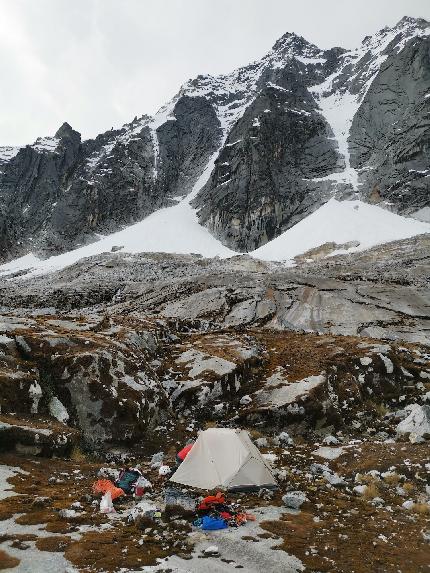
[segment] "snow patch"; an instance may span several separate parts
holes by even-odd
[[[65,407],[57,397],[53,397],[49,403],[49,410],[50,414],[60,422],[65,423],[69,420],[69,415]]]
[[[210,371],[220,376],[222,376],[233,372],[236,366],[234,363],[218,357],[208,355],[196,350],[192,349],[183,353],[176,359],[176,363],[185,364],[190,367],[189,376],[194,379],[205,371]]]
[[[55,137],[39,137],[36,141],[31,147],[36,150],[40,152],[55,152],[60,142],[60,139]]]
[[[330,447],[320,447],[311,453],[314,455],[328,460],[334,460],[341,456],[345,451],[345,449],[341,447],[334,448]]]
[[[374,205],[367,204],[357,200],[340,202],[333,198],[316,211],[270,242],[249,254],[262,260],[285,261],[292,266],[294,257],[329,242],[343,244],[357,241],[360,245],[347,249],[347,253],[362,251],[378,245],[430,232],[430,224],[397,215]],[[333,254],[339,254],[344,251],[338,251]]]
[[[4,146],[0,147],[0,164],[5,163],[9,161],[15,157],[18,153],[20,151],[21,147],[9,146]]]
[[[3,465],[0,465],[0,500],[16,495],[17,495],[13,490],[13,486],[8,483],[8,479],[20,473],[28,473],[22,471],[21,468]]]
[[[306,65],[324,64],[328,61],[327,60],[326,58],[308,58],[301,56],[295,56],[295,59],[305,64]]]

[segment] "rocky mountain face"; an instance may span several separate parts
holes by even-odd
[[[429,129],[430,84],[429,25],[425,20],[405,18],[396,26],[366,38],[358,49],[349,51],[338,48],[323,51],[295,34],[285,34],[261,60],[224,76],[200,76],[188,82],[153,118],[144,116],[117,130],[110,130],[93,140],[81,141],[80,135],[65,123],[53,137],[42,138],[23,148],[0,147],[0,259],[4,261],[30,251],[43,255],[61,252],[96,239],[99,233],[107,234],[139,220],[161,207],[172,205],[185,194],[192,198],[201,224],[226,245],[237,251],[250,251],[274,238],[334,196],[341,198],[356,197],[417,218],[428,219]],[[208,178],[199,179],[208,168]]]

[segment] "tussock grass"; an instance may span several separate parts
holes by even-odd
[[[399,475],[395,473],[393,473],[383,478],[385,483],[388,485],[396,486],[397,485],[400,483],[401,479]]]
[[[71,451],[70,455],[70,459],[73,461],[80,463],[87,461],[88,461],[88,457],[85,453],[78,445],[74,445]]]
[[[430,514],[430,505],[425,503],[415,503],[413,507],[412,506],[412,511],[422,514]]]
[[[377,483],[378,479],[373,476],[369,474],[358,474],[358,478],[357,478],[360,482],[361,483],[368,484]]]
[[[257,430],[253,429],[249,431],[249,433],[252,439],[255,440],[262,437],[265,437],[262,433]]]
[[[370,500],[376,497],[379,497],[379,490],[378,486],[376,482],[369,482],[371,483],[367,483],[366,489],[364,490],[363,495],[362,497],[367,500]]]
[[[407,482],[405,482],[402,487],[407,494],[411,494],[415,491],[416,487],[413,483]]]

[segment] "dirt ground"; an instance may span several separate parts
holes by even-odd
[[[238,545],[238,554],[246,550],[247,544],[274,539],[273,548],[268,547],[267,551],[283,551],[301,560],[307,571],[362,573],[424,573],[430,571],[430,546],[424,535],[430,531],[429,504],[418,502],[425,497],[425,486],[430,483],[429,444],[367,442],[344,445],[342,455],[331,461],[319,458],[314,453],[316,445],[295,445],[284,449],[276,447],[262,449],[277,456],[274,467],[285,472],[280,489],[274,496],[265,499],[252,495],[241,495],[243,503],[249,510],[262,505],[283,507],[282,494],[291,489],[304,491],[308,499],[298,513],[284,511],[278,519],[264,520],[258,524],[265,532],[249,537],[245,526],[241,536],[243,546]],[[23,470],[7,480],[17,495],[0,500],[0,528],[12,518],[20,526],[20,532],[0,533],[0,569],[19,570],[19,558],[7,551],[11,546],[23,553],[31,550],[31,543],[40,552],[61,553],[80,572],[135,570],[148,565],[156,565],[157,559],[175,555],[184,559],[184,571],[193,548],[189,535],[192,519],[165,515],[159,523],[137,523],[122,519],[111,519],[99,513],[97,497],[93,495],[91,487],[102,464],[84,458],[67,460],[25,457],[14,454],[1,454],[0,463]],[[346,481],[342,487],[332,487],[320,475],[311,474],[314,463],[326,464]],[[145,472],[153,483],[155,491],[161,493],[164,485],[155,471],[146,467]],[[70,509],[77,501],[80,505],[76,516],[62,516],[59,510]],[[359,496],[353,489],[357,484],[366,485],[367,493]],[[115,502],[119,513],[127,511],[128,501]],[[408,499],[414,500],[413,509],[405,509],[402,505]],[[384,501],[374,504],[375,497]]]

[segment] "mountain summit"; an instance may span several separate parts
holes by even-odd
[[[197,235],[223,243],[226,252],[254,251],[279,236],[332,199],[362,201],[410,217],[430,222],[429,176],[430,106],[430,25],[425,20],[405,17],[397,25],[365,38],[357,49],[347,50],[337,47],[324,51],[294,33],[285,33],[262,59],[225,75],[202,75],[185,83],[174,97],[153,117],[143,116],[116,130],[111,130],[83,143],[78,133],[65,122],[53,137],[39,138],[34,144],[20,148],[0,147],[0,256],[3,261],[31,252],[45,257],[96,241],[101,234],[109,234],[134,224],[160,209],[184,231],[186,225],[201,225]],[[159,243],[159,250],[175,248],[174,241],[166,240]],[[140,236],[143,251],[152,237]],[[163,231],[157,222],[158,232],[169,238],[167,226]]]

